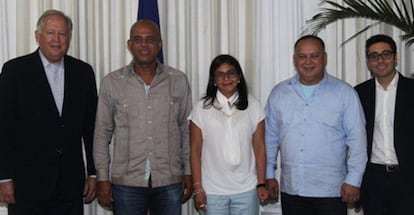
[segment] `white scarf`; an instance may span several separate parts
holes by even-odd
[[[216,101],[214,105],[215,108],[221,111],[227,116],[231,116],[237,109],[238,108],[234,107],[234,102],[236,102],[239,96],[238,92],[237,91],[229,98],[225,97],[219,90],[217,90],[216,97]]]

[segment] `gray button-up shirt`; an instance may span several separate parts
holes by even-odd
[[[109,74],[103,79],[100,89],[95,131],[94,156],[98,181],[109,180],[109,169],[111,165],[111,179],[113,184],[135,186],[147,186],[148,182],[145,178],[145,167],[147,159],[150,159],[152,184],[154,187],[167,185],[180,182],[183,174],[190,174],[189,155],[189,132],[188,119],[192,106],[190,85],[184,73],[165,65],[159,63],[156,76],[146,94],[144,81],[133,71],[133,63],[127,66]],[[113,138],[113,152],[110,152],[109,144]]]

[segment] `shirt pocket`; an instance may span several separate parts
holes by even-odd
[[[320,111],[312,115],[316,117],[315,121],[318,124],[314,126],[319,126],[319,130],[322,132],[321,134],[324,138],[325,141],[329,142],[344,143],[344,141],[338,141],[345,137],[345,133],[343,125],[343,115],[341,111],[337,109],[327,107],[329,108],[324,109],[324,111]],[[342,150],[342,146],[338,148],[336,145],[331,145],[331,150],[334,154],[333,150],[334,151]]]
[[[342,117],[340,112],[335,110],[331,110],[327,109],[327,111],[321,111],[317,114],[313,115],[318,118],[314,120],[316,120],[319,121],[322,125],[334,128],[338,128],[341,127],[342,123]]]
[[[170,121],[171,123],[175,123],[179,122],[180,118],[179,119],[181,113],[180,112],[180,104],[181,98],[176,96],[170,96],[166,99],[168,99],[168,103],[170,115],[171,116]]]
[[[299,119],[302,115],[299,111],[291,109],[291,110],[286,109],[284,110],[279,110],[275,113],[277,113],[277,123],[278,127],[280,130],[280,134],[286,134],[292,126],[296,125],[298,123]]]
[[[128,103],[124,102],[119,102],[121,103],[116,103],[115,105],[114,120],[116,127],[126,127],[128,123],[127,117],[128,115],[128,110],[127,112],[128,107]]]
[[[126,98],[121,98],[116,101],[115,103],[114,120],[116,127],[128,127],[131,120],[136,118],[137,117],[138,117],[139,108],[138,101],[139,103],[138,98],[132,97],[124,97]]]

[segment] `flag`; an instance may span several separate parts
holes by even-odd
[[[137,20],[143,19],[147,19],[151,20],[157,24],[159,27],[160,25],[159,18],[158,5],[158,1],[156,0],[138,0],[139,5],[138,7],[138,11]],[[163,63],[163,54],[162,47],[157,57],[160,62]]]

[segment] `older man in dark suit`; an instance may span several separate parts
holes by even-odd
[[[28,55],[12,59],[4,64],[0,78],[0,201],[8,204],[9,215],[20,214],[33,214],[40,215],[49,214],[60,215],[67,214],[76,215],[83,214],[83,200],[87,202],[92,201],[95,195],[96,178],[85,176],[83,148],[86,153],[87,167],[87,174],[91,176],[95,175],[92,153],[94,124],[97,100],[96,84],[92,67],[86,63],[66,55],[71,38],[72,24],[71,19],[61,12],[56,10],[48,10],[39,19],[35,36],[39,46],[38,50]]]
[[[368,144],[368,161],[361,188],[361,199],[365,215],[401,215],[412,214],[414,198],[414,99],[414,80],[405,77],[396,71],[397,55],[395,42],[391,37],[384,35],[374,35],[366,41],[366,59],[367,65],[374,78],[356,86],[365,113]]]

